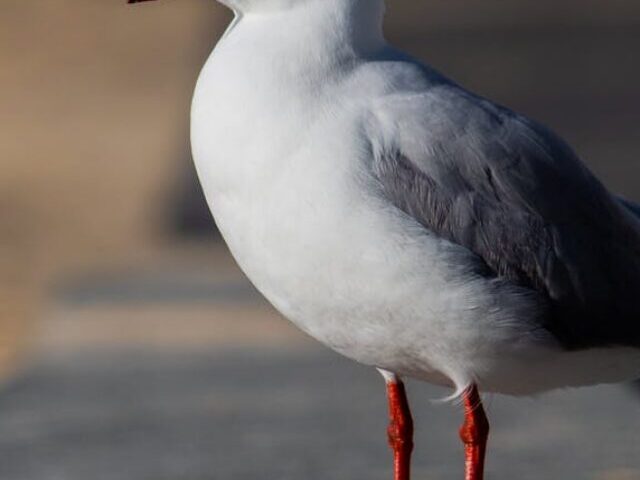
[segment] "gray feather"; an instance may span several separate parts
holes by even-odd
[[[474,252],[486,267],[483,274],[496,276],[541,292],[551,305],[549,317],[540,320],[568,349],[608,345],[640,345],[640,223],[636,221],[640,208],[628,202],[622,203],[610,194],[579,160],[570,147],[550,131],[532,121],[470,94],[453,84],[442,82],[429,88],[426,93],[415,98],[413,112],[421,112],[421,119],[411,114],[393,119],[393,126],[400,132],[383,145],[375,145],[373,171],[383,195],[397,207],[431,231]],[[417,144],[410,137],[421,134],[426,140]],[[388,124],[390,119],[382,118],[378,122]]]

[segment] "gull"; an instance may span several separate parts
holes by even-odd
[[[390,415],[388,439],[394,454],[394,480],[409,480],[413,426],[403,378],[412,378],[452,388],[451,398],[463,400],[465,420],[460,432],[465,451],[466,480],[482,480],[489,427],[479,392],[524,396],[555,389],[625,381],[640,376],[640,206],[611,194],[562,139],[544,126],[468,91],[433,68],[392,47],[383,37],[384,0],[221,0],[236,16],[204,67],[197,84],[192,107],[192,143],[194,159],[208,203],[233,256],[254,285],[285,317],[323,344],[356,361],[379,369],[386,381]]]

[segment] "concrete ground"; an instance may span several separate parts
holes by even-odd
[[[88,480],[328,479],[391,479],[390,458],[385,445],[385,407],[382,384],[376,373],[321,350],[312,348],[306,351],[258,349],[235,351],[186,352],[150,350],[89,351],[44,358],[8,387],[0,399],[0,474],[3,480]],[[488,467],[489,479],[521,479],[558,478],[610,480],[629,480],[639,478],[638,438],[640,401],[621,388],[603,388],[557,394],[535,401],[491,398],[487,405],[493,424]],[[454,406],[431,403],[445,392],[420,385],[409,384],[417,425],[414,479],[462,479],[462,453],[456,434],[460,414]]]
[[[219,267],[206,275],[207,261],[158,261],[151,267],[71,278],[62,286],[42,323],[31,361],[5,386],[0,397],[0,479],[5,480],[75,480],[352,479],[390,479],[391,458],[385,443],[386,408],[382,380],[374,370],[355,364],[314,344],[271,310],[236,269],[219,247],[201,255],[214,258]],[[536,399],[518,400],[494,396],[485,401],[493,426],[488,465],[489,478],[628,480],[640,477],[640,398],[630,388],[616,386],[555,393]],[[433,402],[449,392],[410,381],[409,389],[417,426],[414,478],[438,480],[462,478],[462,454],[456,431],[461,421],[459,406]]]

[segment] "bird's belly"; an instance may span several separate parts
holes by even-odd
[[[308,213],[290,207],[279,209],[279,215],[266,216],[261,220],[242,218],[221,206],[213,208],[231,251],[246,274],[267,299],[286,317],[304,331],[327,346],[359,362],[398,371],[407,370],[411,363],[420,363],[415,367],[425,372],[435,369],[429,358],[429,338],[437,320],[424,312],[416,312],[416,297],[430,294],[425,288],[426,279],[419,282],[412,280],[408,271],[402,271],[400,257],[385,251],[383,239],[374,239],[372,230],[368,238],[357,228],[354,216],[338,214],[329,224],[322,220],[309,221]],[[416,341],[416,336],[421,338],[419,360],[409,344]],[[292,202],[302,208],[305,202]]]
[[[258,202],[228,198],[215,203],[213,211],[234,256],[253,283],[281,313],[309,335],[338,352],[359,362],[460,390],[475,381],[486,391],[523,395],[564,387],[623,381],[637,374],[640,352],[636,349],[618,349],[570,353],[561,351],[540,328],[536,317],[541,308],[534,299],[508,288],[497,288],[487,279],[467,274],[472,260],[465,250],[424,232],[411,235],[412,226],[402,217],[383,209],[377,210],[370,200],[353,195],[338,202],[351,208],[339,208],[313,193],[312,185],[295,192],[296,201],[275,191],[261,196]],[[334,201],[342,194],[336,190],[332,197]]]
[[[500,293],[491,290],[486,281],[469,273],[472,256],[465,250],[433,236],[387,208],[377,208],[375,199],[370,198],[346,177],[328,176],[307,166],[298,172],[291,171],[267,187],[258,180],[249,189],[227,189],[222,193],[208,191],[211,208],[232,253],[251,281],[280,312],[308,334],[333,349],[359,362],[438,383],[463,384],[483,370],[489,371],[497,350],[520,348],[529,338],[532,328],[526,320],[537,310],[522,297],[517,301],[505,299],[500,310],[496,308]]]

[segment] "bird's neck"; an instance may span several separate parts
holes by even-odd
[[[281,0],[289,6],[278,8],[249,9],[239,14],[233,35],[252,37],[258,50],[264,49],[282,55],[294,53],[301,58],[306,55],[312,57],[330,56],[334,58],[352,55],[365,55],[380,48],[384,43],[382,27],[384,12],[384,0]]]
[[[299,24],[302,31],[310,29],[313,34],[328,42],[332,39],[356,50],[366,51],[371,48],[375,48],[383,42],[383,19],[385,7],[384,0],[304,0],[299,6],[291,10],[291,14],[299,17]]]

